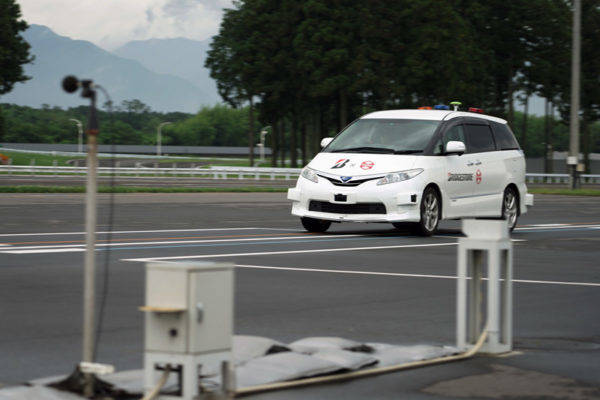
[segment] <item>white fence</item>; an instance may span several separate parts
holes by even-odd
[[[220,179],[249,179],[290,180],[298,177],[301,169],[295,168],[234,167],[188,168],[175,167],[170,168],[160,167],[155,168],[138,166],[134,167],[120,167],[99,167],[98,172],[102,175],[107,175],[145,177],[190,177]],[[48,175],[56,177],[74,175],[81,175],[86,173],[86,167],[46,166],[37,166],[33,165],[27,166],[0,165],[0,173],[4,174],[27,175]],[[567,184],[571,181],[569,174],[557,174],[527,173],[526,178],[527,183],[544,184]],[[600,175],[586,174],[580,174],[581,182],[585,184],[600,184]]]
[[[159,167],[155,168],[138,166],[136,167],[120,167],[99,167],[97,172],[101,175],[105,175],[145,177],[182,177],[222,179],[268,179],[272,180],[281,179],[290,180],[298,177],[301,169],[286,168],[236,167],[184,168],[173,167],[171,168]],[[0,165],[0,173],[11,175],[43,175],[59,177],[64,177],[72,175],[85,175],[88,168],[84,167],[50,166],[37,166],[33,165],[27,166]]]

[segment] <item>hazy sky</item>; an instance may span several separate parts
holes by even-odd
[[[18,0],[25,20],[31,24],[46,25],[58,34],[76,39],[88,40],[104,48],[111,50],[131,40],[142,40],[152,38],[164,38],[183,37],[199,40],[205,39],[217,33],[224,7],[231,7],[232,0]]]

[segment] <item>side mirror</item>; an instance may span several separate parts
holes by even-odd
[[[323,138],[320,143],[321,147],[323,148],[329,145],[333,139],[332,137],[325,137],[327,138]]]
[[[445,153],[445,154],[449,155],[450,154],[456,154],[460,155],[464,153],[465,153],[466,149],[465,145],[463,142],[459,141],[450,141],[446,144]]]

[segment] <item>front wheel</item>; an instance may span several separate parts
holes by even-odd
[[[325,232],[331,226],[331,221],[322,220],[308,217],[301,217],[301,222],[303,226],[308,232],[319,233]]]
[[[508,220],[508,225],[509,231],[513,231],[516,226],[518,218],[519,202],[517,194],[513,187],[507,187],[504,192],[502,206],[502,218]]]
[[[420,221],[414,225],[414,232],[422,236],[431,236],[436,232],[441,218],[441,199],[436,190],[431,186],[426,188],[423,194],[420,207]]]

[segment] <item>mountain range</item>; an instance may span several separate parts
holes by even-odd
[[[52,106],[69,107],[87,103],[78,96],[65,93],[61,88],[60,83],[65,75],[74,75],[80,78],[92,79],[107,90],[116,105],[125,100],[138,99],[158,111],[178,111],[195,113],[204,105],[213,105],[220,101],[215,84],[204,67],[204,62],[210,41],[196,41],[182,38],[170,39],[156,39],[129,42],[111,53],[87,41],[77,40],[58,35],[46,26],[32,24],[23,34],[24,38],[32,47],[31,52],[35,57],[33,63],[25,65],[25,73],[33,79],[15,85],[13,91],[0,97],[0,102],[39,107],[44,103]],[[106,100],[101,97],[98,104],[102,104]]]

